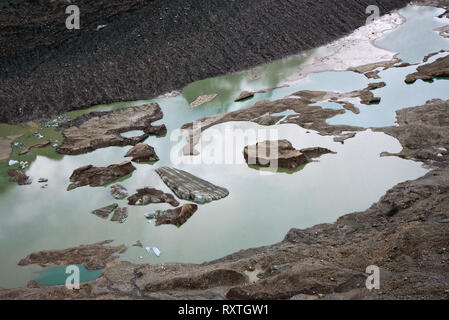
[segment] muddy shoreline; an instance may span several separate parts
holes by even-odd
[[[0,14],[0,48],[0,122],[19,123],[31,120],[41,120],[70,110],[87,108],[95,104],[148,99],[184,86],[197,80],[239,71],[323,45],[339,38],[364,25],[367,17],[365,10],[368,5],[379,5],[382,14],[407,5],[407,0],[352,0],[343,2],[334,0],[321,3],[303,0],[296,2],[282,0],[274,2],[266,0],[232,1],[213,0],[206,2],[197,0],[157,1],[126,0],[101,1],[80,0],[73,2],[79,6],[82,13],[82,29],[74,31],[65,29],[64,5],[60,3],[48,3],[42,4],[17,1],[17,5],[3,7]],[[96,32],[97,25],[107,26]]]

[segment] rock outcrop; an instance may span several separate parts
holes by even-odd
[[[19,155],[23,155],[28,153],[33,148],[42,148],[46,147],[50,145],[50,141],[44,141],[44,142],[31,145],[25,148],[19,152]]]
[[[217,186],[193,175],[185,171],[173,168],[166,167],[162,167],[155,170],[167,186],[175,193],[178,198],[199,203],[203,203],[221,199],[229,195],[229,191],[222,187]]]
[[[9,169],[8,174],[10,177],[10,182],[15,182],[19,185],[26,185],[31,184],[31,181],[29,176],[18,170],[10,170]]]
[[[80,264],[89,270],[96,270],[105,268],[107,263],[112,261],[118,258],[117,254],[120,254],[126,251],[126,247],[124,245],[116,246],[104,246],[107,244],[111,243],[112,239],[88,245],[82,245],[78,247],[61,250],[51,250],[32,253],[25,258],[19,261],[18,265],[21,266],[34,265],[38,265],[42,267],[48,267],[54,265],[59,265],[63,266]]]
[[[294,148],[290,142],[286,140],[281,140],[277,141],[268,141],[260,142],[255,145],[244,147],[244,157],[246,162],[251,165],[257,165],[262,167],[283,168],[293,170],[307,163],[308,161],[307,157],[302,153]]]
[[[412,159],[418,161],[425,161],[434,166],[444,166],[449,163],[449,120],[447,116],[449,113],[449,100],[432,99],[422,106],[406,108],[397,111],[396,121],[399,126],[395,126],[380,128],[376,128],[373,130],[384,132],[398,139],[403,148],[399,153],[388,155],[393,155],[408,159]]]
[[[159,161],[159,157],[157,156],[155,151],[153,147],[143,143],[138,143],[126,153],[125,157],[132,157],[131,161],[136,162],[152,162]]]
[[[407,83],[413,83],[419,79],[429,81],[433,80],[436,77],[449,77],[449,55],[446,56],[438,59],[431,63],[425,64],[417,67],[417,72],[407,75],[405,81]]]
[[[175,207],[179,205],[179,202],[175,199],[173,195],[164,192],[153,188],[143,188],[137,190],[137,193],[131,196],[127,199],[129,205],[146,205],[152,203],[168,203]]]
[[[153,126],[152,123],[163,118],[163,114],[158,104],[153,103],[140,106],[124,108],[113,111],[101,112],[92,112],[81,116],[72,121],[61,124],[59,127],[62,131],[65,139],[62,145],[57,148],[58,153],[70,155],[78,155],[94,151],[94,150],[111,146],[118,146],[135,145],[149,137],[150,134],[161,135],[166,134],[166,129],[165,125]],[[121,135],[123,133],[135,130],[140,130],[144,132],[141,136],[128,138]]]
[[[92,187],[99,187],[112,182],[127,175],[131,174],[136,169],[131,162],[127,161],[120,164],[114,164],[107,167],[94,167],[90,165],[75,169],[70,178],[70,184],[67,189],[69,191],[79,187],[86,186],[88,185]]]
[[[197,211],[198,207],[196,204],[186,204],[182,206],[175,209],[163,210],[157,210],[153,213],[147,216],[147,218],[152,218],[156,219],[156,226],[167,224],[171,224],[180,227]]]
[[[333,152],[325,148],[315,147],[298,150],[294,148],[288,140],[279,140],[275,141],[266,141],[260,142],[255,145],[247,146],[244,149],[244,157],[246,162],[250,165],[255,165],[263,167],[270,167],[274,169],[282,168],[289,170],[294,170],[301,166],[310,162],[312,158],[315,158],[327,153],[331,153]]]

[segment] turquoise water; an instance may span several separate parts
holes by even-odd
[[[167,165],[177,167],[228,189],[231,195],[223,199],[201,206],[192,218],[180,228],[168,225],[156,227],[145,219],[144,215],[158,209],[170,209],[168,204],[153,204],[148,206],[128,207],[129,217],[124,224],[111,223],[89,213],[93,210],[116,202],[121,206],[127,206],[126,201],[114,200],[106,187],[95,188],[83,187],[67,192],[68,180],[73,170],[84,165],[104,166],[125,161],[124,155],[132,147],[112,147],[77,156],[60,156],[53,149],[33,150],[27,156],[30,162],[27,172],[35,181],[42,176],[48,179],[48,186],[45,190],[37,183],[21,187],[2,180],[0,191],[1,212],[0,237],[0,287],[10,288],[25,285],[31,278],[51,285],[64,283],[63,267],[48,268],[38,274],[35,267],[18,267],[17,262],[32,252],[50,249],[63,249],[110,239],[116,244],[125,244],[129,248],[120,258],[137,263],[189,262],[197,263],[217,258],[242,249],[275,243],[281,240],[291,227],[304,228],[320,223],[333,222],[343,214],[366,209],[397,183],[422,176],[427,172],[419,163],[393,157],[380,157],[381,152],[399,152],[402,148],[398,141],[387,135],[366,130],[343,144],[333,142],[333,138],[290,124],[265,127],[246,122],[233,122],[218,125],[205,131],[198,149],[202,152],[199,156],[183,158],[184,162],[178,163],[180,147],[184,145],[175,132],[184,124],[211,115],[250,107],[262,99],[277,100],[300,90],[322,90],[347,92],[364,88],[371,81],[364,76],[353,72],[324,72],[310,75],[294,87],[279,88],[267,93],[258,93],[253,98],[240,102],[232,101],[244,90],[254,91],[278,86],[286,76],[300,68],[305,56],[314,55],[314,51],[241,73],[196,82],[187,86],[178,97],[96,106],[88,111],[104,111],[151,102],[159,102],[165,117],[156,123],[167,125],[167,135],[161,138],[149,137],[145,142],[153,146],[161,161],[154,164],[134,164],[137,170],[121,182],[131,194],[141,187],[152,187],[171,193],[155,172],[155,168]],[[396,110],[411,105],[418,105],[431,98],[448,96],[447,80],[436,80],[433,84],[419,81],[412,85],[405,85],[404,78],[414,67],[383,71],[379,74],[388,86],[373,92],[382,98],[380,105],[358,106],[362,112],[357,116],[349,112],[334,118],[330,122],[367,126],[393,125]],[[288,139],[296,149],[319,146],[333,150],[337,154],[327,154],[292,174],[280,173],[265,175],[247,166],[243,158],[243,146],[267,139]],[[220,93],[215,100],[192,110],[189,105],[199,94]],[[258,133],[260,137],[230,140],[207,140],[216,137],[228,137],[230,132],[241,138],[245,130]],[[139,239],[146,246],[159,248],[162,254],[159,258],[141,248],[130,246]],[[412,21],[424,9],[411,10],[407,7],[408,20]],[[61,139],[60,135],[48,130],[43,133],[46,138],[54,133],[54,139]],[[97,276],[96,272],[86,272],[86,280]],[[318,103],[324,107],[337,108],[333,103]],[[8,169],[4,161],[0,166],[3,173]],[[14,159],[24,160],[14,152]],[[69,113],[76,117],[81,111]],[[393,38],[395,30],[386,36]],[[223,161],[224,156],[230,158],[230,162]]]
[[[70,273],[66,273],[66,266],[57,266],[53,267],[49,267],[39,272],[37,277],[35,280],[39,285],[48,286],[58,285],[65,284],[66,280]],[[85,269],[85,267],[81,265],[77,265],[80,271],[80,283],[87,282],[94,280],[101,274],[103,270],[89,270]]]
[[[442,49],[449,50],[449,40],[441,37],[434,29],[449,24],[449,19],[440,19],[436,17],[445,12],[442,8],[409,6],[399,12],[408,20],[404,24],[392,31],[387,32],[385,36],[375,42],[379,46],[394,52],[399,52],[398,58],[410,63],[417,63],[421,62],[423,57],[428,54],[433,52],[437,52]]]

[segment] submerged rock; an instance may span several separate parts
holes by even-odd
[[[226,189],[215,185],[191,174],[185,171],[173,168],[166,167],[162,167],[155,170],[167,186],[181,199],[203,203],[221,199],[229,195],[229,191]]]
[[[179,202],[175,199],[173,195],[165,193],[162,191],[152,188],[145,188],[137,190],[136,194],[133,195],[127,199],[129,205],[146,205],[152,203],[168,203],[175,207],[179,205]]]
[[[17,170],[10,170],[9,169],[8,174],[10,177],[10,182],[15,182],[19,185],[26,185],[31,184],[31,180],[29,176],[28,176],[22,172]]]
[[[121,200],[125,198],[129,195],[127,189],[121,185],[120,184],[116,184],[111,186],[110,187],[110,192],[113,197],[118,200]]]
[[[446,150],[449,150],[449,121],[447,116],[449,113],[449,100],[432,99],[426,102],[426,104],[416,107],[406,108],[396,111],[396,118],[397,126],[393,126],[381,128],[374,128],[373,131],[380,131],[392,136],[400,142],[403,148],[399,153],[392,154],[390,153],[382,153],[383,156],[392,155],[417,161],[423,161],[433,166],[444,166],[449,165],[449,156]]]
[[[80,187],[88,185],[92,187],[99,187],[114,181],[131,173],[136,169],[129,160],[120,164],[114,164],[107,167],[94,167],[90,165],[75,169],[70,178],[70,182],[72,182],[67,189],[69,191],[74,189]]]
[[[171,224],[179,227],[183,225],[198,209],[198,205],[194,204],[186,204],[182,206],[174,209],[164,210],[157,210],[149,216],[156,218],[156,226],[167,224]]]
[[[62,129],[65,139],[63,143],[56,151],[62,154],[75,155],[91,152],[97,149],[112,146],[119,146],[134,145],[146,139],[151,134],[162,135],[166,133],[166,125],[152,126],[152,123],[163,118],[163,114],[158,104],[154,103],[150,103],[141,106],[125,108],[113,111],[101,112],[92,112],[81,116],[72,121],[63,124],[58,128]],[[135,130],[142,130],[144,133],[140,136],[127,138],[120,134]]]
[[[159,157],[157,156],[155,151],[153,147],[143,143],[138,143],[137,145],[132,148],[126,153],[125,157],[132,157],[131,161],[136,162],[150,162],[159,161]]]
[[[137,240],[132,246],[143,248],[143,245],[140,240]]]
[[[333,153],[328,149],[319,147],[315,147],[298,150],[294,148],[288,140],[278,140],[276,141],[268,141],[260,142],[255,145],[247,146],[244,149],[244,155],[245,161],[249,164],[257,165],[262,167],[285,168],[283,169],[293,170],[310,162],[312,158],[315,158],[327,153]]]
[[[29,255],[25,258],[19,261],[18,265],[21,266],[34,265],[38,265],[42,267],[47,267],[53,265],[62,265],[60,266],[82,264],[87,270],[98,270],[106,267],[106,263],[110,262],[118,258],[115,254],[120,254],[126,251],[126,247],[124,245],[116,246],[105,246],[105,244],[109,244],[113,241],[111,240],[104,241],[88,245],[82,245],[78,247],[61,250],[53,250],[36,252]]]

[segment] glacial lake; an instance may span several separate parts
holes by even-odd
[[[310,75],[297,86],[279,88],[266,93],[257,93],[253,98],[240,102],[232,102],[244,90],[255,91],[279,86],[285,78],[299,68],[306,58],[316,54],[316,49],[310,52],[240,73],[199,81],[188,85],[179,96],[98,106],[68,113],[73,118],[89,111],[105,111],[152,102],[159,103],[165,117],[154,124],[166,124],[168,131],[166,136],[158,138],[151,135],[145,142],[154,147],[161,160],[153,164],[133,164],[137,169],[131,176],[120,182],[132,194],[137,189],[148,186],[172,193],[155,172],[155,167],[170,166],[182,169],[229,190],[229,196],[221,200],[199,206],[198,211],[180,228],[169,225],[157,226],[148,222],[144,215],[158,209],[172,208],[167,204],[153,204],[141,207],[127,206],[126,200],[114,200],[106,187],[93,188],[85,187],[66,192],[72,170],[85,165],[104,166],[125,161],[124,155],[132,147],[111,147],[76,156],[63,156],[56,153],[53,146],[32,150],[28,155],[18,156],[18,148],[14,148],[11,159],[29,162],[25,172],[34,179],[32,185],[18,186],[8,181],[8,160],[0,162],[0,201],[1,205],[0,244],[0,288],[24,287],[28,281],[34,279],[43,284],[53,285],[65,283],[64,266],[43,269],[37,266],[19,267],[17,262],[32,252],[54,249],[63,249],[110,239],[115,241],[111,245],[125,244],[128,249],[119,259],[140,263],[190,262],[199,263],[221,257],[239,250],[280,242],[290,228],[306,228],[319,223],[331,223],[344,214],[367,209],[397,183],[418,178],[428,171],[421,163],[393,157],[380,157],[381,152],[399,152],[402,148],[397,140],[385,134],[368,130],[361,132],[343,144],[334,142],[332,136],[323,136],[290,123],[268,127],[246,122],[233,122],[221,124],[209,129],[220,132],[252,129],[265,134],[267,138],[288,139],[296,149],[317,146],[328,148],[337,153],[325,155],[291,174],[282,172],[266,176],[245,164],[242,153],[244,144],[213,144],[212,164],[195,164],[204,154],[191,158],[192,163],[171,163],[171,153],[180,143],[175,134],[182,125],[209,115],[247,108],[264,99],[273,100],[280,99],[300,90],[323,90],[347,92],[364,88],[373,81],[356,72],[323,72]],[[349,112],[330,119],[329,123],[373,127],[394,125],[396,109],[419,105],[432,98],[449,99],[449,81],[440,78],[431,83],[419,81],[411,85],[404,84],[405,75],[414,71],[417,65],[404,68],[393,68],[380,72],[381,80],[387,83],[386,87],[373,92],[383,100],[377,105],[357,105],[362,112],[358,115]],[[430,37],[432,45],[417,42],[427,35],[433,35],[442,21],[435,18],[443,10],[426,7],[407,7],[399,12],[408,19],[405,24],[387,34],[375,44],[386,49],[402,53],[398,56],[408,62],[418,62],[428,53],[449,48],[449,40],[438,37]],[[53,145],[61,144],[63,136],[53,127],[38,130],[45,137],[41,139],[32,134],[39,129],[32,126],[23,127],[0,124],[0,136],[26,133],[16,141],[28,144],[50,139]],[[129,217],[124,224],[113,223],[99,218],[89,212],[113,203],[128,207]],[[217,99],[193,109],[188,106],[198,95],[218,93]],[[130,246],[138,240],[147,246],[160,248],[161,256],[157,257],[141,248]],[[234,154],[233,164],[219,164],[222,154]],[[101,272],[83,270],[84,279],[89,280],[98,276]],[[37,181],[40,177],[49,179],[45,189]],[[332,103],[317,103],[324,107],[336,108]],[[394,41],[407,36],[408,41]],[[256,143],[253,138],[245,143]]]

